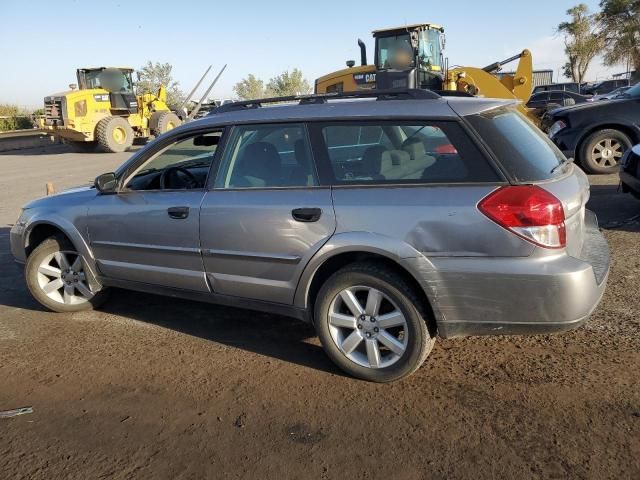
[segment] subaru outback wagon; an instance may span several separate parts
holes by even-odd
[[[116,171],[99,176],[94,184],[27,203],[11,232],[12,253],[24,263],[27,287],[42,305],[57,312],[73,312],[99,306],[111,286],[269,311],[312,322],[328,356],[342,369],[359,378],[382,382],[397,380],[417,370],[432,349],[435,338],[491,334],[529,334],[561,331],[577,327],[589,316],[603,295],[609,267],[609,250],[593,214],[584,208],[590,192],[587,177],[508,102],[490,99],[441,97],[430,91],[409,91],[295,98],[295,104],[271,105],[266,100],[229,104],[207,117],[172,130],[136,153]]]

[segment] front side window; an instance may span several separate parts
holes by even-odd
[[[335,184],[425,183],[493,182],[499,179],[496,173],[458,125],[452,122],[432,123],[413,122],[405,123],[393,123],[365,123],[361,124],[345,123],[320,126]]]
[[[429,69],[435,67],[441,67],[441,39],[440,34],[437,30],[429,29],[419,33],[419,59],[421,67]]]
[[[225,148],[215,184],[215,188],[266,188],[314,186],[318,184],[306,128],[303,124],[279,124],[277,125],[248,125],[235,127]]]
[[[222,133],[218,131],[189,137],[176,141],[151,157],[148,161],[144,162],[130,177],[124,185],[128,190],[168,190],[201,189],[205,187],[207,177],[212,162]]]

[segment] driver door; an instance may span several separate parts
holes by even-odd
[[[197,291],[208,291],[203,269],[199,241],[199,210],[205,191],[206,183],[222,131],[211,131],[185,137],[177,137],[162,149],[143,158],[129,169],[118,193],[97,195],[90,205],[88,213],[88,230],[90,243],[100,274],[113,279]]]

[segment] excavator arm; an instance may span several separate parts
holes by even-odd
[[[531,119],[535,118],[523,104],[527,102],[531,96],[533,75],[532,56],[530,51],[525,49],[520,53],[501,62],[497,62],[483,68],[469,67],[457,67],[448,70],[446,76],[444,90],[455,90],[486,97],[512,99],[520,100],[519,109]],[[508,74],[499,79],[494,74],[498,72],[504,64],[509,63],[516,60],[520,60],[514,74]]]

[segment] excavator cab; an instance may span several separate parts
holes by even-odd
[[[414,88],[440,90],[443,79],[443,65],[444,61],[442,52],[445,40],[443,27],[432,24],[416,24],[373,31],[375,46],[376,88],[381,89],[406,88]]]
[[[111,105],[111,110],[117,111],[114,114],[121,114],[136,113],[138,109],[138,103],[134,92],[132,76],[133,69],[129,68],[113,67],[101,67],[97,68],[82,68],[77,70],[77,75],[78,85],[80,90],[94,89],[103,89],[107,91]]]

